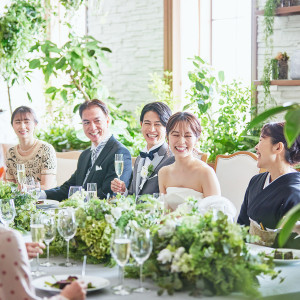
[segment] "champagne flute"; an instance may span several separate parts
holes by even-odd
[[[111,253],[113,257],[121,269],[121,282],[120,286],[115,289],[113,293],[119,295],[129,295],[130,291],[124,287],[124,271],[123,269],[127,262],[128,262],[130,254],[130,240],[127,235],[127,234],[117,231],[112,235],[111,242]]]
[[[75,218],[75,212],[73,208],[69,207],[61,210],[58,215],[58,221],[57,228],[60,235],[66,240],[67,244],[67,256],[66,263],[62,264],[62,265],[67,267],[76,266],[76,264],[69,261],[69,242],[75,235],[77,230],[77,226]]]
[[[133,231],[132,232],[130,237],[131,243],[131,254],[138,264],[139,264],[140,268],[140,278],[139,287],[133,290],[135,292],[141,293],[147,291],[147,289],[142,286],[142,270],[143,264],[149,257],[152,251],[152,241],[150,233],[150,232],[151,231],[140,228],[137,229]]]
[[[25,183],[26,179],[25,164],[17,164],[17,175],[18,181],[21,186],[22,191],[23,190],[23,186]]]
[[[44,224],[42,222],[43,215],[41,212],[37,212],[33,214],[32,213],[30,222],[32,242],[42,243],[44,239],[45,232],[44,228]],[[38,276],[45,275],[46,273],[39,270],[39,253],[37,253],[37,258],[36,263],[37,261],[37,266],[36,271],[33,271],[31,272],[33,276]]]
[[[68,198],[69,198],[73,195],[78,192],[81,194],[82,188],[82,186],[70,186],[68,194]]]
[[[45,231],[44,240],[47,247],[47,261],[43,263],[41,263],[42,266],[49,267],[55,265],[55,263],[51,263],[49,260],[49,248],[50,244],[54,239],[56,235],[56,229],[55,216],[55,212],[54,210],[50,210],[46,212],[42,219],[42,222],[44,226],[44,233]]]
[[[27,177],[26,177],[25,181],[27,193],[31,195],[33,197],[34,197],[35,191],[35,182],[33,177],[31,176]]]
[[[87,191],[88,195],[87,197],[88,201],[94,198],[97,198],[97,183],[87,183]]]
[[[9,225],[14,219],[16,215],[15,207],[13,199],[0,199],[0,219],[6,228],[10,226]]]
[[[115,154],[115,163],[114,161],[115,167],[115,171],[117,175],[119,180],[120,180],[120,178],[123,172],[124,165],[123,154]]]

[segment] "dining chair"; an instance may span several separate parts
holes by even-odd
[[[194,148],[193,151],[193,155],[197,158],[205,162],[207,162],[208,156],[208,154],[206,153],[204,153],[200,151],[199,150]]]
[[[66,180],[68,180],[75,171],[77,169],[77,165],[78,159],[80,155],[83,152],[77,151],[72,151],[68,152],[56,152],[57,162],[57,174],[56,178],[58,186],[62,185]]]
[[[217,155],[215,165],[215,171],[220,184],[221,190],[221,195],[231,200],[236,207],[238,216],[243,201],[246,190],[251,178],[255,175],[259,174],[260,170],[257,166],[257,156],[253,153],[245,151],[240,151],[230,155]]]

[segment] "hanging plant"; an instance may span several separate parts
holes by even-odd
[[[13,0],[10,6],[5,8],[3,16],[0,19],[0,72],[7,84],[9,97],[10,107],[11,109],[11,101],[9,89],[13,86],[16,81],[22,81],[26,79],[30,81],[27,59],[26,59],[30,48],[40,39],[44,32],[45,26],[45,22],[43,8],[40,0]]]
[[[275,102],[274,98],[271,96],[270,89],[272,70],[273,64],[271,58],[273,50],[273,41],[272,37],[274,32],[274,17],[276,9],[280,3],[280,0],[267,0],[264,7],[264,21],[263,19],[264,30],[265,52],[265,56],[263,73],[262,80],[261,80],[263,84],[264,94],[265,106],[269,102]]]

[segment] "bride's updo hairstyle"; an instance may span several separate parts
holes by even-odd
[[[300,134],[290,148],[288,148],[286,138],[285,140],[284,131],[285,122],[280,122],[276,123],[268,123],[264,125],[261,131],[261,137],[265,138],[266,137],[270,137],[271,139],[271,143],[274,145],[280,142],[282,142],[284,146],[285,150],[285,159],[291,166],[300,162]]]
[[[201,132],[201,126],[199,120],[192,114],[188,112],[177,112],[171,116],[168,122],[166,128],[166,129],[167,138],[172,131],[179,123],[181,124],[185,123],[190,126],[191,129],[197,140],[199,139]]]

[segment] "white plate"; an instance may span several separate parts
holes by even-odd
[[[52,275],[50,276],[46,276],[37,278],[32,281],[33,286],[37,289],[45,291],[58,293],[62,291],[61,290],[57,288],[52,287],[46,284],[45,283],[45,282],[54,283],[57,281],[66,279],[71,275]],[[96,291],[106,287],[110,284],[109,280],[108,280],[104,278],[93,276],[84,276],[84,281],[86,284],[91,283],[94,288],[91,288],[86,291],[88,292]],[[79,278],[77,279],[81,281],[81,276],[77,275],[73,275]]]
[[[44,200],[38,200],[40,201],[44,201],[44,203],[42,204],[37,204],[36,207],[40,209],[54,208],[58,208],[59,204],[59,201],[54,200],[50,200],[46,199]]]
[[[249,250],[252,255],[256,255],[261,252],[265,253],[266,255],[271,256],[273,257],[274,255],[275,250],[277,250],[285,253],[286,252],[292,251],[293,253],[293,257],[298,257],[295,259],[291,259],[287,260],[281,259],[273,259],[274,263],[278,265],[286,265],[299,264],[300,262],[300,250],[296,249],[278,248],[277,249],[263,246],[252,244],[247,244],[247,246]]]

